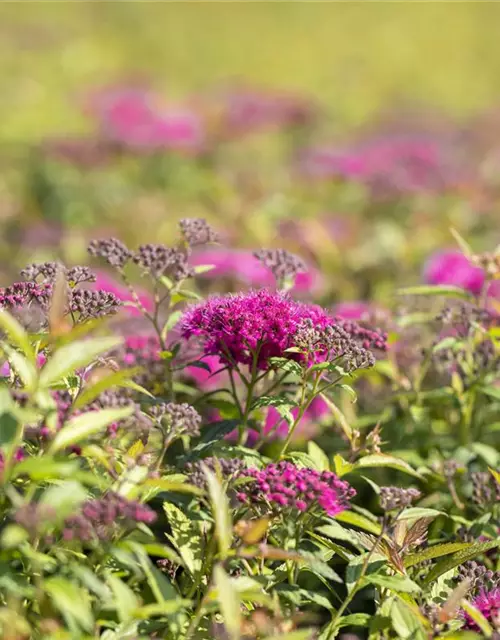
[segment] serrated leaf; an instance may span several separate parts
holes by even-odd
[[[354,469],[354,465],[346,460],[339,454],[335,454],[334,459],[334,465],[335,473],[340,477],[350,472]]]
[[[495,540],[495,541],[473,544],[465,549],[460,550],[454,553],[448,558],[444,559],[434,566],[424,580],[424,585],[429,585],[442,574],[472,559],[493,549],[500,547],[500,540]]]
[[[480,610],[479,610],[471,603],[466,600],[462,600],[462,607],[467,614],[469,615],[479,628],[485,638],[490,638],[493,636],[494,630]]]
[[[107,582],[114,596],[113,602],[120,621],[125,622],[132,619],[136,610],[139,608],[139,601],[137,597],[130,587],[119,578],[110,574],[107,578]]]
[[[240,640],[240,635],[241,622],[240,601],[237,592],[234,588],[229,577],[226,573],[221,565],[216,565],[214,572],[214,579],[218,594],[218,599],[225,626],[231,640]]]
[[[313,441],[308,441],[308,453],[315,463],[315,466],[321,471],[330,470],[330,465],[328,457],[322,449]]]
[[[29,335],[18,321],[4,309],[0,309],[0,328],[7,336],[10,342],[17,346],[20,349],[31,364],[35,365],[36,359],[35,353],[30,341]]]
[[[35,390],[37,382],[37,377],[38,373],[36,367],[29,359],[6,343],[1,343],[1,347],[8,359],[9,363],[25,386],[26,390],[31,391]]]
[[[101,337],[73,342],[65,345],[56,350],[41,370],[39,381],[41,386],[46,388],[59,381],[77,370],[90,364],[99,356],[110,351],[118,346],[122,343],[122,339],[118,337]]]
[[[64,426],[55,436],[48,452],[53,454],[62,449],[82,441],[97,433],[112,423],[122,420],[130,416],[134,412],[134,407],[132,406],[115,409],[104,409],[96,411],[90,411],[72,418]]]
[[[293,374],[299,377],[302,375],[302,368],[300,364],[294,360],[286,358],[280,357],[271,357],[268,361],[271,367],[279,369]]]
[[[395,576],[390,576],[379,574],[372,574],[364,578],[364,581],[379,587],[390,590],[391,592],[400,593],[418,593],[422,590],[418,585],[409,578],[405,576],[393,575]]]
[[[382,454],[372,454],[362,458],[355,464],[355,468],[374,468],[385,467],[398,470],[413,476],[419,479],[423,479],[421,475],[417,472],[407,463],[403,460],[390,455]]]
[[[426,640],[427,636],[422,618],[416,607],[412,607],[407,602],[395,597],[390,610],[390,615],[393,628],[396,633],[398,638],[412,640]]]
[[[202,466],[207,482],[207,487],[211,502],[213,515],[215,522],[215,531],[219,546],[219,553],[222,559],[226,558],[232,543],[232,531],[233,529],[228,497],[217,477],[209,468],[204,465]]]
[[[224,420],[213,423],[202,429],[200,441],[186,455],[183,459],[184,464],[191,460],[203,457],[210,448],[221,441],[228,434],[235,430],[241,422],[237,419],[232,419],[230,420]]]
[[[114,372],[102,378],[94,384],[90,386],[85,386],[81,392],[78,395],[74,403],[75,409],[79,409],[89,404],[105,391],[114,387],[123,386],[123,383],[141,371],[139,367],[132,369],[126,369]]]
[[[92,630],[94,625],[89,596],[87,591],[77,586],[73,583],[61,577],[52,577],[45,580],[43,584],[43,588],[74,633],[81,629],[88,631]]]
[[[419,285],[416,286],[404,288],[397,290],[397,295],[412,296],[418,296],[422,295],[433,296],[444,296],[468,300],[472,300],[473,296],[467,291],[458,287],[447,285]]]
[[[346,418],[344,415],[331,399],[323,393],[319,396],[324,400],[332,414],[335,420],[341,428],[350,443],[353,437],[353,431]]]
[[[412,507],[410,508],[404,509],[398,517],[398,521],[401,520],[414,520],[424,518],[430,518],[434,519],[441,515],[446,515],[444,512],[429,508]]]
[[[191,574],[193,578],[200,572],[202,566],[203,550],[202,537],[198,525],[190,520],[188,516],[174,504],[166,502],[163,506],[171,528],[170,539],[176,547],[178,552],[182,559],[185,566]]]
[[[370,520],[364,516],[355,512],[351,510],[347,510],[335,516],[335,520],[351,525],[356,526],[364,530],[379,536],[381,529],[379,524]]]

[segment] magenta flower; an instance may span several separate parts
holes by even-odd
[[[284,93],[259,91],[254,89],[240,88],[226,94],[223,98],[225,102],[222,108],[221,122],[222,132],[225,137],[233,137],[248,133],[269,129],[304,125],[315,118],[315,110],[312,104],[304,98]]]
[[[206,365],[208,369],[192,365],[185,366],[184,373],[192,380],[193,380],[200,389],[207,391],[218,388],[224,387],[228,378],[226,371],[220,371],[223,365],[221,365],[219,358],[216,356],[205,356],[199,360]]]
[[[483,270],[479,267],[473,265],[469,259],[462,253],[458,251],[446,251],[436,253],[429,259],[424,268],[424,279],[426,283],[437,285],[450,285],[462,288],[476,295],[480,294],[484,284],[485,278]]]
[[[249,251],[240,251],[221,248],[201,250],[190,258],[191,265],[210,265],[215,267],[199,276],[210,279],[222,277],[230,278],[246,284],[252,287],[264,287],[273,286],[274,280],[272,273]],[[307,271],[297,274],[292,291],[299,293],[316,293],[322,288],[323,280],[318,270],[308,265]]]
[[[204,134],[201,120],[195,113],[183,107],[171,107],[164,109],[158,105],[156,97],[144,89],[125,89],[103,91],[93,105],[92,111],[105,138],[136,151],[176,150],[189,151],[199,151],[203,144]]]
[[[103,290],[113,294],[122,302],[135,302],[134,298],[127,287],[118,283],[106,274],[102,272],[97,274],[97,278],[93,286],[93,290]],[[139,300],[145,309],[149,312],[153,311],[154,305],[152,297],[145,291],[136,288]],[[142,314],[140,310],[133,306],[125,305],[123,307],[124,312],[133,317],[140,317]]]
[[[334,306],[333,311],[335,315],[347,320],[361,320],[367,316],[372,311],[372,307],[370,303],[363,301],[353,301],[349,302],[343,302]]]
[[[316,326],[324,327],[334,322],[326,312],[318,306],[296,302],[285,294],[262,289],[243,294],[210,297],[204,302],[188,309],[181,322],[181,333],[184,338],[198,337],[201,341],[206,355],[217,355],[221,360],[233,366],[237,364],[252,365],[255,353],[257,358],[257,368],[267,369],[269,357],[287,356],[286,350],[294,345],[294,337],[304,320],[309,319]]]
[[[349,500],[356,495],[355,490],[346,482],[339,479],[333,472],[327,471],[320,472],[309,468],[300,468],[289,462],[282,461],[277,463],[271,463],[262,470],[251,468],[239,472],[241,478],[247,477],[253,479],[246,484],[239,485],[238,500],[244,504],[266,510],[270,508],[281,511],[285,508],[300,512],[309,511],[325,511],[329,516],[334,516],[349,508]]]
[[[340,179],[362,183],[379,192],[404,193],[441,189],[456,183],[457,177],[450,166],[447,153],[438,141],[430,137],[393,135],[373,139],[363,143],[344,148],[338,147],[318,147],[307,152],[303,162],[303,172],[313,178],[332,179]]]
[[[480,611],[487,620],[491,623],[494,628],[498,628],[500,625],[500,588],[495,588],[489,591],[482,590],[478,596],[474,599],[472,601],[473,606]],[[463,611],[463,616],[465,620],[465,627],[471,630],[480,632],[480,629],[467,612]]]

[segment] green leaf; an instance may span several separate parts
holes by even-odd
[[[297,402],[280,396],[262,396],[254,400],[252,404],[252,410],[258,408],[271,406],[277,408],[281,407],[285,407],[289,408],[298,406]]]
[[[330,470],[330,465],[328,457],[322,449],[313,441],[308,441],[308,453],[315,463],[315,465],[319,471]]]
[[[217,588],[219,605],[224,620],[224,624],[229,636],[233,640],[240,640],[240,635],[241,622],[240,601],[237,592],[234,588],[229,577],[226,573],[221,565],[217,565],[214,570],[214,580]]]
[[[47,506],[53,508],[56,515],[57,521],[61,521],[78,509],[79,505],[87,499],[88,495],[80,483],[68,479],[60,484],[50,487],[43,493],[40,499],[40,505]]]
[[[6,445],[11,445],[15,441],[17,433],[18,427],[18,423],[15,417],[9,412],[3,412],[0,416],[0,447],[4,447]]]
[[[346,418],[344,415],[331,399],[327,397],[323,392],[320,397],[324,400],[332,414],[336,422],[338,423],[350,443],[353,437],[353,431]]]
[[[417,296],[421,295],[428,296],[444,296],[468,300],[472,300],[473,296],[467,291],[458,287],[447,285],[419,285],[412,287],[404,288],[397,290],[397,295],[408,296]]]
[[[392,603],[390,615],[393,628],[396,633],[398,638],[412,640],[426,640],[427,636],[420,614],[416,608],[411,606],[403,600],[396,598]]]
[[[452,543],[446,543],[432,546],[422,551],[406,556],[404,560],[404,566],[408,568],[426,561],[454,553],[471,547],[473,543],[468,543],[454,542]]]
[[[408,577],[397,575],[391,576],[379,574],[372,574],[364,578],[364,581],[379,587],[390,590],[391,592],[400,593],[419,593],[421,590],[419,586]]]
[[[472,559],[493,549],[500,547],[500,540],[495,540],[495,541],[473,544],[467,548],[454,553],[449,557],[444,559],[434,566],[424,580],[424,584],[427,585],[431,584],[434,580],[444,573]]]
[[[310,640],[314,637],[312,629],[302,629],[271,636],[267,636],[262,640]]]
[[[334,465],[335,473],[340,477],[350,472],[354,469],[354,465],[347,461],[339,454],[335,454],[334,459]]]
[[[130,416],[134,410],[133,406],[114,409],[106,409],[95,411],[90,411],[72,418],[64,426],[55,436],[48,452],[53,454],[62,449],[82,441],[97,433],[112,423],[122,420]]]
[[[3,530],[0,536],[0,544],[3,549],[8,549],[15,548],[19,546],[23,543],[29,538],[29,534],[25,529],[20,526],[13,524],[8,524]]]
[[[268,361],[272,368],[276,368],[281,370],[285,372],[291,373],[299,377],[302,375],[302,368],[300,364],[294,360],[286,358],[280,357],[271,357]]]
[[[194,267],[194,273],[198,275],[198,274],[202,274],[210,271],[214,269],[216,265],[198,265]]]
[[[372,454],[362,458],[355,464],[355,468],[375,468],[384,467],[398,470],[413,476],[419,479],[423,477],[417,472],[407,463],[403,460],[390,455],[382,454]]]
[[[19,377],[28,391],[33,391],[36,387],[38,373],[35,365],[31,361],[18,351],[14,349],[9,345],[5,343],[1,343],[1,348],[5,353],[11,366]]]
[[[75,461],[57,461],[47,456],[42,458],[34,457],[25,459],[18,463],[14,466],[12,476],[17,477],[25,474],[34,480],[49,480],[55,478],[59,478],[72,477],[78,469],[78,463]]]
[[[212,508],[215,524],[216,535],[219,543],[219,552],[222,559],[227,557],[232,541],[232,522],[228,499],[227,495],[215,474],[210,471],[207,466],[203,466],[203,471],[206,477],[208,492],[211,500]]]
[[[172,503],[164,502],[163,507],[171,528],[171,533],[168,537],[175,546],[183,561],[184,565],[194,579],[201,570],[203,554],[203,548],[202,539],[198,524],[190,520],[188,516],[176,506]]]
[[[107,582],[114,596],[113,602],[120,621],[125,622],[131,620],[136,610],[139,609],[139,601],[137,597],[130,587],[117,577],[111,574],[107,575]]]
[[[122,339],[118,337],[100,337],[86,340],[77,341],[63,346],[56,350],[44,366],[40,374],[40,385],[46,388],[59,381],[77,370],[90,364],[99,356],[110,351],[118,346],[122,343]]]
[[[17,346],[24,354],[31,364],[35,365],[36,361],[36,356],[27,333],[18,321],[13,316],[3,309],[0,309],[0,329],[3,330],[8,337],[10,342]]]
[[[355,512],[351,510],[347,510],[335,516],[335,520],[351,525],[356,526],[364,530],[379,536],[381,529],[379,524],[370,520],[364,516]]]
[[[216,444],[220,442],[225,436],[237,428],[240,423],[240,419],[232,419],[228,420],[224,420],[213,423],[203,429],[200,440],[197,445],[190,450],[182,460],[183,464],[191,460],[204,457],[204,454]]]
[[[79,628],[90,632],[93,628],[94,624],[90,603],[89,595],[87,591],[77,586],[73,583],[61,577],[51,577],[44,581],[43,586],[45,591],[51,599],[53,603],[75,634]]]
[[[114,372],[102,378],[92,386],[84,387],[77,397],[74,403],[74,408],[79,409],[89,404],[105,391],[114,387],[123,386],[122,383],[126,381],[142,370],[138,367],[133,369],[126,369]]]
[[[475,607],[471,603],[466,600],[462,600],[462,607],[465,612],[469,615],[479,628],[482,633],[486,638],[490,638],[493,636],[494,630],[489,623],[485,616]]]
[[[424,518],[436,518],[441,515],[446,515],[444,512],[429,508],[414,507],[410,508],[404,509],[398,517],[398,521],[401,520],[414,520]]]

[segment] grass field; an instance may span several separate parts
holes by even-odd
[[[5,141],[33,140],[50,133],[77,130],[86,125],[75,107],[75,98],[93,86],[135,73],[143,73],[168,94],[177,96],[205,89],[236,76],[260,85],[300,90],[318,96],[341,126],[358,124],[382,107],[407,101],[434,105],[459,115],[496,102],[500,97],[500,55],[497,45],[500,6],[495,3],[389,3],[367,2],[335,3],[152,3],[144,2],[28,3],[6,2],[0,8],[0,137]]]

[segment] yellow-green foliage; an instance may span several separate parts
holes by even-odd
[[[73,103],[77,94],[92,86],[135,71],[147,72],[161,89],[175,95],[207,88],[237,75],[259,84],[302,90],[317,95],[328,107],[340,125],[355,125],[386,104],[409,99],[441,106],[458,115],[492,103],[498,98],[497,80],[500,74],[500,55],[498,45],[499,4],[493,3],[354,2],[348,3],[237,3],[58,2],[54,3],[3,3],[0,9],[0,137],[11,141],[36,139],[48,133],[76,130],[86,125]]]

